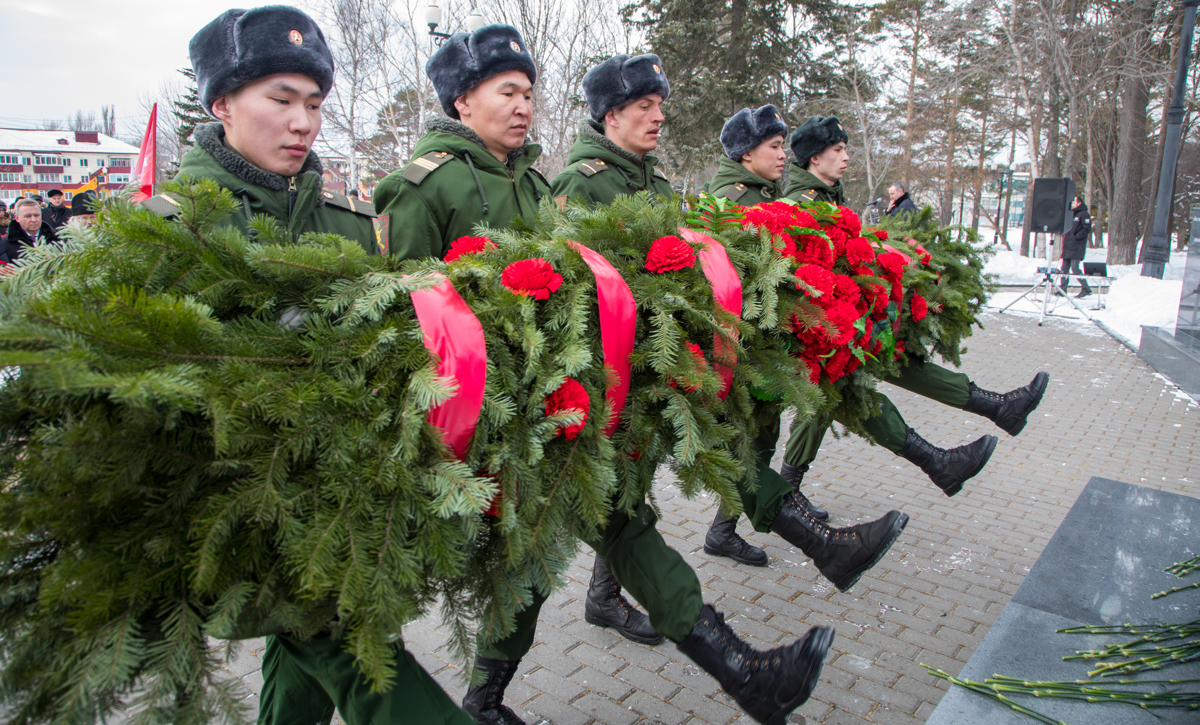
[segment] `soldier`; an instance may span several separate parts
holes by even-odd
[[[426,133],[414,148],[412,163],[386,177],[378,184],[374,198],[376,210],[396,221],[388,232],[384,253],[407,258],[428,256],[443,257],[454,240],[471,234],[479,222],[503,229],[519,216],[534,221],[540,199],[549,192],[549,184],[532,166],[540,154],[540,146],[527,140],[532,117],[531,97],[537,71],[527,47],[515,27],[489,24],[471,34],[461,33],[446,40],[425,66],[447,117],[428,120]]]
[[[773,201],[781,196],[780,182],[786,163],[786,138],[788,129],[776,107],[769,104],[754,110],[744,108],[725,122],[720,137],[725,154],[720,158],[717,171],[708,187],[714,197],[727,199],[743,206],[750,206]]]
[[[1028,416],[1039,404],[1048,384],[1048,374],[1040,371],[1027,386],[1002,394],[980,389],[964,374],[949,370],[930,361],[916,360],[907,365],[898,376],[882,378],[884,381],[952,407],[981,415],[991,420],[1011,436],[1017,435],[1025,426]],[[892,402],[884,396],[882,412],[863,423],[872,440],[918,466],[950,497],[959,492],[964,482],[982,470],[996,447],[997,437],[988,435],[970,444],[947,450],[935,446],[910,429]],[[810,117],[792,133],[791,147],[796,157],[785,196],[798,202],[821,201],[844,206],[845,199],[841,183],[849,157],[847,150],[848,136],[836,117]],[[809,466],[816,456],[830,420],[816,420],[794,428],[788,442],[781,474],[798,489]]]
[[[322,190],[322,164],[312,148],[321,127],[321,104],[333,83],[334,63],[322,33],[309,16],[291,7],[278,6],[225,12],[193,36],[189,50],[203,108],[220,122],[196,127],[196,145],[181,159],[180,178],[210,178],[240,198],[244,214],[236,214],[227,222],[248,234],[251,214],[271,215],[294,236],[307,232],[336,233],[374,250],[373,208]],[[258,721],[265,724],[330,723],[336,706],[349,725],[450,723],[464,725],[472,723],[396,639],[395,679],[387,693],[374,693],[358,671],[353,654],[344,651],[340,638],[329,629],[305,641],[284,633],[268,636],[262,663],[263,682]],[[238,635],[251,636],[278,630],[266,612],[263,621],[240,624]],[[177,208],[175,202],[162,194],[145,202],[146,207],[170,216]],[[84,194],[75,197],[82,208]]]
[[[669,181],[657,167],[657,160],[650,152],[656,149],[664,117],[660,107],[670,96],[670,87],[658,56],[651,54],[632,56],[621,54],[600,63],[585,74],[583,86],[591,117],[580,123],[580,132],[570,151],[567,168],[553,180],[553,194],[558,199],[581,199],[593,205],[611,204],[619,194],[631,195],[645,189],[668,198],[673,192]]]

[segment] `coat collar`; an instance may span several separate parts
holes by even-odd
[[[226,143],[224,129],[221,123],[206,123],[196,127],[194,134],[197,146],[208,152],[218,164],[243,181],[251,185],[278,191],[288,190],[288,178],[263,169],[253,164]],[[318,156],[310,151],[299,173],[320,176],[324,173]]]

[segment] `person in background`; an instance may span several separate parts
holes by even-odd
[[[47,194],[49,204],[42,211],[43,220],[48,223],[57,232],[69,221],[72,216],[72,212],[64,203],[64,196],[62,191],[58,189],[51,189]]]
[[[903,213],[908,213],[915,212],[917,209],[915,204],[909,196],[903,182],[897,181],[888,187],[888,192],[890,200],[889,206],[884,213],[888,216],[897,216]]]
[[[38,194],[33,194],[30,198],[38,203],[40,208],[45,208],[46,204],[42,195]]]
[[[87,190],[74,195],[71,203],[70,212],[70,218],[80,220],[75,223],[85,225],[90,224],[94,219],[93,207],[97,201],[97,197],[95,191]]]
[[[1062,249],[1062,263],[1061,272],[1066,273],[1082,274],[1081,263],[1086,255],[1087,245],[1092,229],[1092,222],[1087,205],[1077,195],[1072,201],[1071,206],[1074,217],[1072,228],[1063,236]],[[1076,297],[1083,298],[1091,295],[1092,291],[1086,280],[1080,278],[1081,290]],[[1070,278],[1064,276],[1061,281],[1062,294],[1066,294]]]
[[[7,238],[9,225],[11,224],[12,218],[7,206],[3,201],[0,201],[0,254],[4,254],[4,245]]]
[[[33,199],[20,199],[13,205],[14,218],[9,226],[4,248],[4,262],[11,263],[19,259],[25,249],[39,242],[57,242],[59,238],[53,228],[42,220],[42,210],[40,204]]]

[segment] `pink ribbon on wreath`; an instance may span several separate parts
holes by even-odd
[[[439,359],[437,374],[442,377],[452,377],[459,387],[452,397],[430,410],[428,421],[442,432],[444,440],[459,460],[464,457],[479,421],[486,382],[486,343],[481,323],[447,278],[437,274],[441,279],[437,285],[414,291],[411,296],[425,347]]]
[[[702,233],[687,228],[679,228],[681,235],[689,242],[702,244],[703,248],[699,254],[702,270],[712,287],[715,300],[721,307],[740,319],[743,295],[741,281],[724,248],[718,241]],[[736,348],[720,335],[714,334],[714,365],[720,375],[723,383],[719,396],[723,400],[727,395],[731,386],[734,373],[733,367],[736,363]],[[736,340],[738,331],[734,328],[729,330],[731,336]],[[732,363],[728,365],[717,362],[723,359]]]
[[[636,305],[634,297],[627,283],[613,265],[599,253],[573,240],[571,245],[578,251],[595,276],[601,338],[605,366],[610,376],[607,388],[606,397],[612,407],[612,417],[604,435],[611,437],[619,425],[619,418],[627,400],[631,376],[630,356],[634,347],[636,327]]]

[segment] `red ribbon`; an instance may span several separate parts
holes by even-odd
[[[704,274],[712,286],[714,297],[718,305],[739,318],[742,306],[742,285],[736,270],[730,261],[724,247],[716,240],[706,235],[690,229],[680,228],[680,232],[687,241],[705,245],[698,255]],[[733,367],[736,363],[736,347],[718,334],[714,338],[714,364],[724,383],[718,397],[722,399],[726,397],[731,386],[734,372]],[[730,329],[730,336],[737,338],[737,329]],[[719,364],[720,360],[729,361],[730,365]]]
[[[636,327],[636,303],[628,284],[608,260],[595,251],[577,242],[569,242],[580,254],[593,273],[596,280],[601,338],[605,366],[610,376],[606,396],[612,408],[612,417],[604,435],[611,437],[618,427],[620,414],[626,402],[630,385],[631,371],[630,356],[634,347]]]
[[[442,431],[443,438],[458,459],[464,457],[480,417],[486,381],[486,344],[481,323],[447,278],[442,277],[438,285],[414,291],[411,296],[426,348],[439,359],[438,376],[455,378],[459,388],[452,397],[429,411],[429,422]]]

